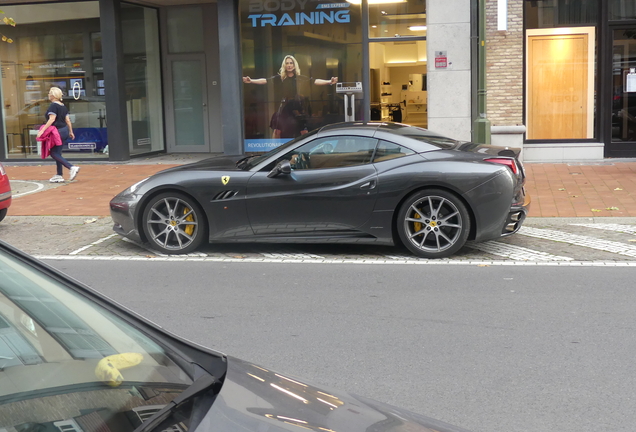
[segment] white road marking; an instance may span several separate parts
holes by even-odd
[[[164,254],[157,251],[151,249],[145,245],[137,242],[125,237],[122,237],[121,240],[135,245],[155,255],[163,257],[177,257],[181,256],[198,257],[207,257],[207,254],[203,252],[193,252],[189,254],[180,255],[170,254]]]
[[[260,253],[267,258],[276,258],[285,259],[289,258],[294,259],[325,259],[324,257],[317,255],[305,253],[264,253]]]
[[[631,234],[636,235],[636,226],[632,225],[613,224],[596,223],[592,224],[571,224],[569,225],[591,228],[599,229]]]
[[[117,235],[118,234],[114,233],[104,238],[98,240],[88,245],[82,247],[70,253],[69,255],[76,255],[81,252],[93,246],[103,242]]]
[[[18,182],[34,184],[38,187],[34,190],[29,191],[17,194],[13,194],[12,197],[15,198],[26,195],[38,192],[44,188],[43,184],[31,181],[17,180],[10,180],[11,183],[15,183]]]
[[[81,260],[104,261],[157,261],[164,262],[168,261],[181,262],[209,262],[232,263],[271,263],[294,264],[361,264],[374,265],[378,264],[393,265],[455,265],[488,266],[555,266],[598,267],[636,267],[636,261],[522,261],[476,260],[450,260],[446,259],[438,260],[416,259],[325,259],[321,260],[315,259],[251,258],[207,257],[177,256],[107,256],[85,255],[33,255],[40,260]]]
[[[468,247],[495,255],[519,261],[573,261],[573,258],[553,255],[548,253],[538,251],[514,245],[512,245],[495,241],[487,241],[489,242],[467,244]]]
[[[531,237],[568,243],[574,245],[617,254],[636,258],[636,246],[629,245],[618,242],[605,240],[557,231],[545,229],[541,229],[529,227],[522,227],[517,233]]]

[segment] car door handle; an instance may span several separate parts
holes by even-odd
[[[375,188],[376,186],[376,181],[374,180],[361,184],[360,189],[367,189],[371,190]]]

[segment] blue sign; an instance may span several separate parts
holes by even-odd
[[[244,146],[244,152],[267,152],[291,140],[289,139],[245,139]]]

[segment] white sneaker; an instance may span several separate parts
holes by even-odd
[[[48,181],[51,183],[62,183],[65,181],[63,177],[59,175],[55,175]]]
[[[70,170],[70,176],[69,180],[71,181],[74,180],[78,173],[80,169],[80,167],[78,166],[72,166]]]

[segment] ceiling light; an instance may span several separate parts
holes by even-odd
[[[423,31],[427,30],[427,26],[423,25],[418,25],[414,26],[409,26],[408,29],[412,31]]]

